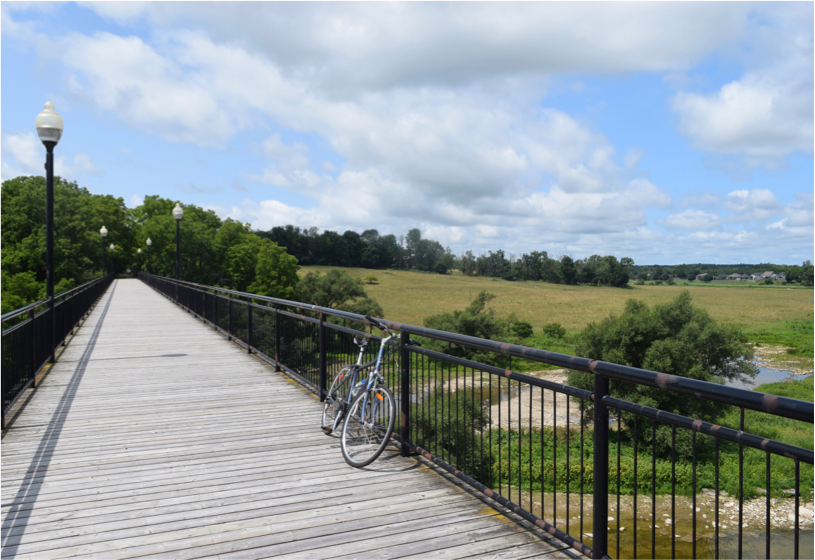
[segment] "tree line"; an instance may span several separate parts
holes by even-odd
[[[55,292],[58,293],[103,275],[103,244],[107,271],[134,274],[147,269],[149,260],[151,272],[165,276],[175,277],[176,247],[176,224],[171,212],[177,201],[155,195],[146,197],[141,205],[133,209],[127,208],[122,198],[94,194],[72,182],[54,177],[54,236]],[[222,220],[212,211],[188,204],[182,205],[184,212],[180,230],[180,277],[184,280],[276,297],[293,298],[296,294],[298,262],[275,242],[255,235],[250,226],[231,219]],[[20,177],[2,182],[2,313],[8,312],[45,297],[45,179],[41,177]],[[109,232],[104,241],[99,232],[103,224]],[[153,243],[149,250],[146,241],[149,237]]]
[[[640,265],[631,267],[631,275],[633,279],[665,282],[674,279],[694,281],[698,275],[705,274],[713,278],[720,275],[743,274],[747,275],[769,271],[777,273],[785,272],[787,283],[798,283],[802,285],[812,286],[814,269],[812,261],[806,260],[800,265],[791,265],[767,263],[749,264],[705,264],[653,265]]]

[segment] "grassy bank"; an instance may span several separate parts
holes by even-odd
[[[813,289],[741,284],[721,286],[692,282],[689,286],[633,286],[627,289],[606,287],[557,285],[540,282],[510,282],[498,279],[465,276],[457,271],[444,275],[401,270],[377,270],[357,268],[345,268],[351,276],[362,279],[371,273],[379,279],[376,283],[365,285],[365,290],[381,304],[386,318],[421,326],[427,316],[464,309],[478,292],[484,290],[496,294],[497,298],[490,303],[500,317],[514,314],[518,319],[530,322],[536,335],[524,341],[525,345],[564,353],[573,354],[577,336],[589,322],[598,322],[613,313],[621,313],[627,300],[632,298],[642,300],[650,306],[671,301],[684,290],[690,290],[694,305],[705,310],[717,321],[737,325],[744,330],[750,340],[760,343],[759,353],[767,351],[763,357],[775,367],[786,369],[788,363],[795,371],[811,371],[813,362]],[[542,326],[548,323],[559,323],[569,332],[564,339],[551,339],[542,336]],[[542,368],[538,364],[513,361],[513,370],[526,371]],[[300,275],[313,271],[325,272],[332,267],[302,267]]]

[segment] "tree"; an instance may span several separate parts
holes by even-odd
[[[496,316],[494,309],[486,307],[497,296],[482,290],[471,302],[467,308],[449,313],[444,313],[428,317],[424,321],[424,326],[429,328],[462,334],[475,337],[493,340],[500,340],[509,335],[510,327],[515,321],[515,317],[511,316],[505,319],[501,319]],[[427,346],[431,349],[489,364],[494,364],[500,362],[502,357],[493,353],[481,352],[471,348],[457,345],[451,347],[446,343],[432,339],[427,342]]]
[[[297,293],[301,301],[322,307],[337,308],[351,299],[368,297],[362,286],[362,282],[358,279],[352,278],[347,272],[337,269],[332,269],[323,275],[318,272],[310,272],[302,278],[297,286]]]
[[[690,294],[686,290],[671,302],[650,308],[643,302],[629,299],[621,316],[612,315],[598,323],[590,323],[581,334],[576,350],[578,355],[624,365],[716,383],[753,378],[759,371],[752,362],[753,352],[743,333],[735,327],[718,325],[705,311],[692,306]],[[723,409],[723,405],[643,385],[614,381],[612,385],[616,398],[698,419],[714,419]],[[569,384],[590,390],[593,386],[593,376],[587,373],[570,372]],[[670,450],[670,428],[663,425],[658,430],[657,446],[660,453]],[[626,416],[626,424],[641,422],[638,432],[646,441],[650,436],[650,424],[640,417]],[[678,449],[683,456],[690,453],[689,434],[678,435]]]
[[[249,292],[261,295],[286,299],[293,299],[297,296],[296,288],[298,281],[297,271],[299,267],[296,258],[286,253],[284,249],[268,239],[263,239],[258,251],[254,282],[249,286]]]
[[[560,271],[564,284],[573,285],[577,283],[577,271],[573,259],[567,255],[563,255],[560,262]]]
[[[373,284],[376,282],[378,282],[378,278],[372,274],[368,274],[364,279],[367,284]]]

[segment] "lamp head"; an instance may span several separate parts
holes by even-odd
[[[113,243],[111,243],[109,248],[110,248],[111,251],[114,250],[115,247]]]
[[[149,237],[146,241],[146,244],[148,247],[152,245],[152,242],[150,238]]]
[[[142,250],[139,248],[137,251],[138,254],[141,254]]]
[[[103,225],[101,229],[100,228],[100,233],[104,240],[108,233],[108,231],[104,225]]]
[[[35,121],[35,125],[40,139],[43,143],[50,142],[57,144],[61,137],[63,129],[63,119],[55,112],[53,103],[49,101],[44,104],[44,110],[38,114]]]
[[[181,221],[183,217],[183,210],[178,202],[172,212],[173,216],[176,221]]]

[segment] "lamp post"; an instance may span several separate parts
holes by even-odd
[[[106,263],[105,240],[106,236],[107,238],[108,231],[103,224],[100,230],[100,234],[102,239],[103,257],[103,276],[107,275],[106,274]]]
[[[140,256],[142,252],[143,251],[139,248],[140,249],[137,249],[138,258],[137,256],[139,268],[140,270],[141,264],[141,258]]]
[[[173,216],[177,223],[176,240],[177,249],[176,254],[176,279],[180,281],[180,222],[183,217],[183,210],[180,205],[178,202],[172,212]]]
[[[110,247],[111,255],[111,271],[115,279],[115,272],[114,261],[113,252],[115,248],[115,244],[111,243],[109,249]]]
[[[54,294],[53,233],[54,229],[53,216],[54,204],[53,181],[54,177],[53,170],[53,150],[60,139],[63,129],[63,122],[61,117],[55,112],[53,103],[49,101],[44,104],[44,110],[38,114],[35,120],[35,125],[40,139],[46,148],[46,161],[45,165],[46,175],[46,260],[47,296],[49,303],[51,330],[51,353],[50,360],[53,364],[55,360],[54,349],[56,345],[56,328],[54,302]]]
[[[147,248],[147,269],[148,273],[151,273],[150,266],[150,246],[152,245],[152,241],[149,237],[146,241]]]

